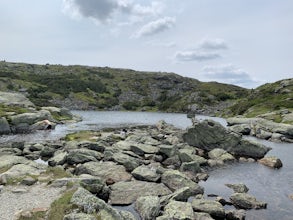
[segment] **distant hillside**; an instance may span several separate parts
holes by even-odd
[[[265,84],[255,89],[250,91],[248,96],[240,100],[232,106],[230,108],[230,115],[243,115],[247,117],[253,117],[258,116],[270,119],[277,122],[281,122],[293,123],[293,119],[284,119],[289,113],[293,111],[293,78],[287,79],[278,81],[274,83]]]
[[[193,112],[207,114],[221,114],[224,109],[230,106],[237,100],[247,96],[250,91],[246,89],[236,86],[214,82],[201,82],[195,79],[180,76],[173,73],[151,72],[142,72],[126,69],[117,69],[106,67],[73,66],[51,65],[39,65],[19,63],[0,62],[0,91],[14,91],[21,92],[27,95],[32,102],[38,106],[46,106],[53,105],[66,107],[72,109],[124,110],[160,111],[171,112]]]

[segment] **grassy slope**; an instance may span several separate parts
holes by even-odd
[[[87,105],[79,105],[80,108],[93,109],[110,109],[118,105],[128,110],[168,111],[173,112],[184,112],[188,111],[187,105],[196,104],[200,107],[209,106],[215,106],[226,100],[235,100],[244,97],[248,94],[248,90],[236,86],[218,83],[214,82],[206,83],[193,79],[179,76],[173,73],[151,72],[142,72],[126,69],[116,69],[105,67],[73,66],[51,65],[39,65],[16,63],[0,62],[0,90],[5,91],[27,91],[30,99],[37,105],[42,106],[58,104],[63,105],[65,100],[81,101]]]

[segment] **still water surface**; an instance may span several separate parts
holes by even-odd
[[[216,194],[228,199],[233,191],[225,186],[226,183],[245,183],[250,189],[249,193],[256,196],[260,200],[267,202],[269,206],[264,210],[257,210],[247,211],[247,220],[274,220],[276,219],[293,220],[293,202],[288,196],[293,193],[293,144],[277,143],[255,139],[273,149],[267,154],[279,157],[283,163],[283,167],[278,170],[274,170],[261,165],[257,163],[236,163],[229,165],[210,171],[210,178],[205,182],[200,183],[205,189],[205,194]],[[10,135],[0,137],[0,142],[21,141],[31,141],[56,140],[64,136],[69,133],[80,130],[96,130],[108,127],[122,127],[128,125],[156,124],[160,119],[165,121],[183,129],[191,125],[191,120],[186,117],[186,114],[163,113],[131,112],[114,112],[92,111],[73,111],[73,113],[82,116],[83,121],[77,123],[64,125],[57,125],[55,130],[51,131],[40,131],[33,134],[21,135]],[[212,118],[225,126],[226,122],[223,118]],[[211,117],[201,116],[196,117],[201,120]],[[125,209],[132,209],[132,207],[125,207]]]

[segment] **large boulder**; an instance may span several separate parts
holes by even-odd
[[[24,123],[29,124],[27,125],[32,125],[37,122],[45,120],[54,121],[50,112],[46,110],[40,110],[40,111],[32,113],[24,113],[16,115],[10,117],[11,123],[11,124],[16,126],[17,125]]]
[[[78,166],[75,170],[75,174],[79,175],[84,174],[90,174],[90,175],[99,177],[104,180],[108,180],[109,179],[114,182],[124,181],[128,181],[130,180],[132,176],[126,171],[124,166],[115,164],[114,162],[102,162],[104,163],[96,162],[88,162]]]
[[[177,170],[168,170],[162,174],[161,181],[163,183],[170,189],[173,191],[175,191],[181,188],[185,187],[189,187],[193,195],[199,194],[203,194],[204,190],[203,188],[196,183],[194,182],[184,174]]]
[[[245,209],[262,209],[267,207],[267,203],[259,201],[257,201],[255,197],[249,194],[245,193],[235,193],[231,195],[230,199],[232,203],[236,208]]]
[[[113,160],[119,164],[123,165],[126,169],[126,170],[131,172],[133,170],[138,167],[140,163],[139,159],[133,157],[121,152],[117,152],[112,155]]]
[[[7,134],[9,134],[11,131],[9,124],[5,117],[1,117],[0,120],[0,135]]]
[[[54,154],[54,156],[48,160],[48,164],[51,166],[63,165],[66,161],[68,153],[64,151],[56,151]]]
[[[31,162],[27,159],[23,157],[11,155],[2,155],[4,156],[0,156],[0,169],[3,168],[9,168],[13,166],[13,165],[20,164],[27,164]]]
[[[193,127],[189,128],[186,133],[183,134],[183,138],[189,145],[194,146],[200,148],[204,150],[210,151],[216,148],[220,148],[225,150],[228,152],[237,156],[242,156],[256,158],[262,158],[270,149],[261,144],[247,140],[242,139],[241,135],[235,133],[228,130],[219,123],[215,122],[211,120],[204,120],[193,125]]]
[[[70,165],[82,163],[84,163],[92,161],[96,161],[101,160],[102,156],[100,152],[95,151],[87,149],[76,149],[69,151],[69,152],[66,158],[66,162]]]
[[[225,217],[225,210],[221,203],[214,201],[203,199],[194,199],[192,202],[192,206],[195,212],[204,212],[209,214],[213,217],[217,219],[224,219]]]
[[[135,204],[135,208],[143,220],[152,220],[156,218],[159,215],[160,211],[160,201],[159,197],[155,196],[146,196],[144,197],[140,197],[136,200]]]
[[[26,97],[23,94],[19,93],[4,92],[0,92],[0,103],[3,104],[10,106],[18,106],[27,108],[30,107],[35,107],[33,103]]]
[[[116,205],[127,205],[131,204],[139,198],[139,197],[144,196],[160,196],[170,194],[171,192],[164,184],[160,183],[156,183],[141,181],[131,181],[129,182],[118,182],[110,186],[111,190],[110,198],[111,204]]]

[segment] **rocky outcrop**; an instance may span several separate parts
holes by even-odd
[[[256,137],[264,139],[269,139],[273,141],[293,142],[293,125],[280,123],[276,123],[272,121],[261,118],[247,118],[236,117],[232,118],[228,118],[227,121],[229,127],[230,125],[230,130],[237,131],[235,132],[239,131],[239,126],[244,126],[250,130],[249,134]]]
[[[204,120],[204,121],[196,123],[192,127],[188,128],[186,133],[183,134],[183,138],[189,145],[197,147],[205,150],[210,151],[216,148],[220,148],[225,150],[231,154],[238,156],[242,156],[256,158],[262,158],[270,149],[258,143],[247,140],[242,139],[241,135],[235,133],[230,131],[225,128],[220,124],[211,120]]]
[[[269,167],[272,168],[278,169],[282,167],[283,166],[282,161],[278,158],[274,156],[267,156],[269,157],[265,157],[257,161],[259,162],[259,163]]]
[[[9,106],[18,106],[26,108],[32,107],[36,107],[35,106],[27,97],[26,98],[23,94],[19,93],[4,92],[0,92],[0,103]]]

